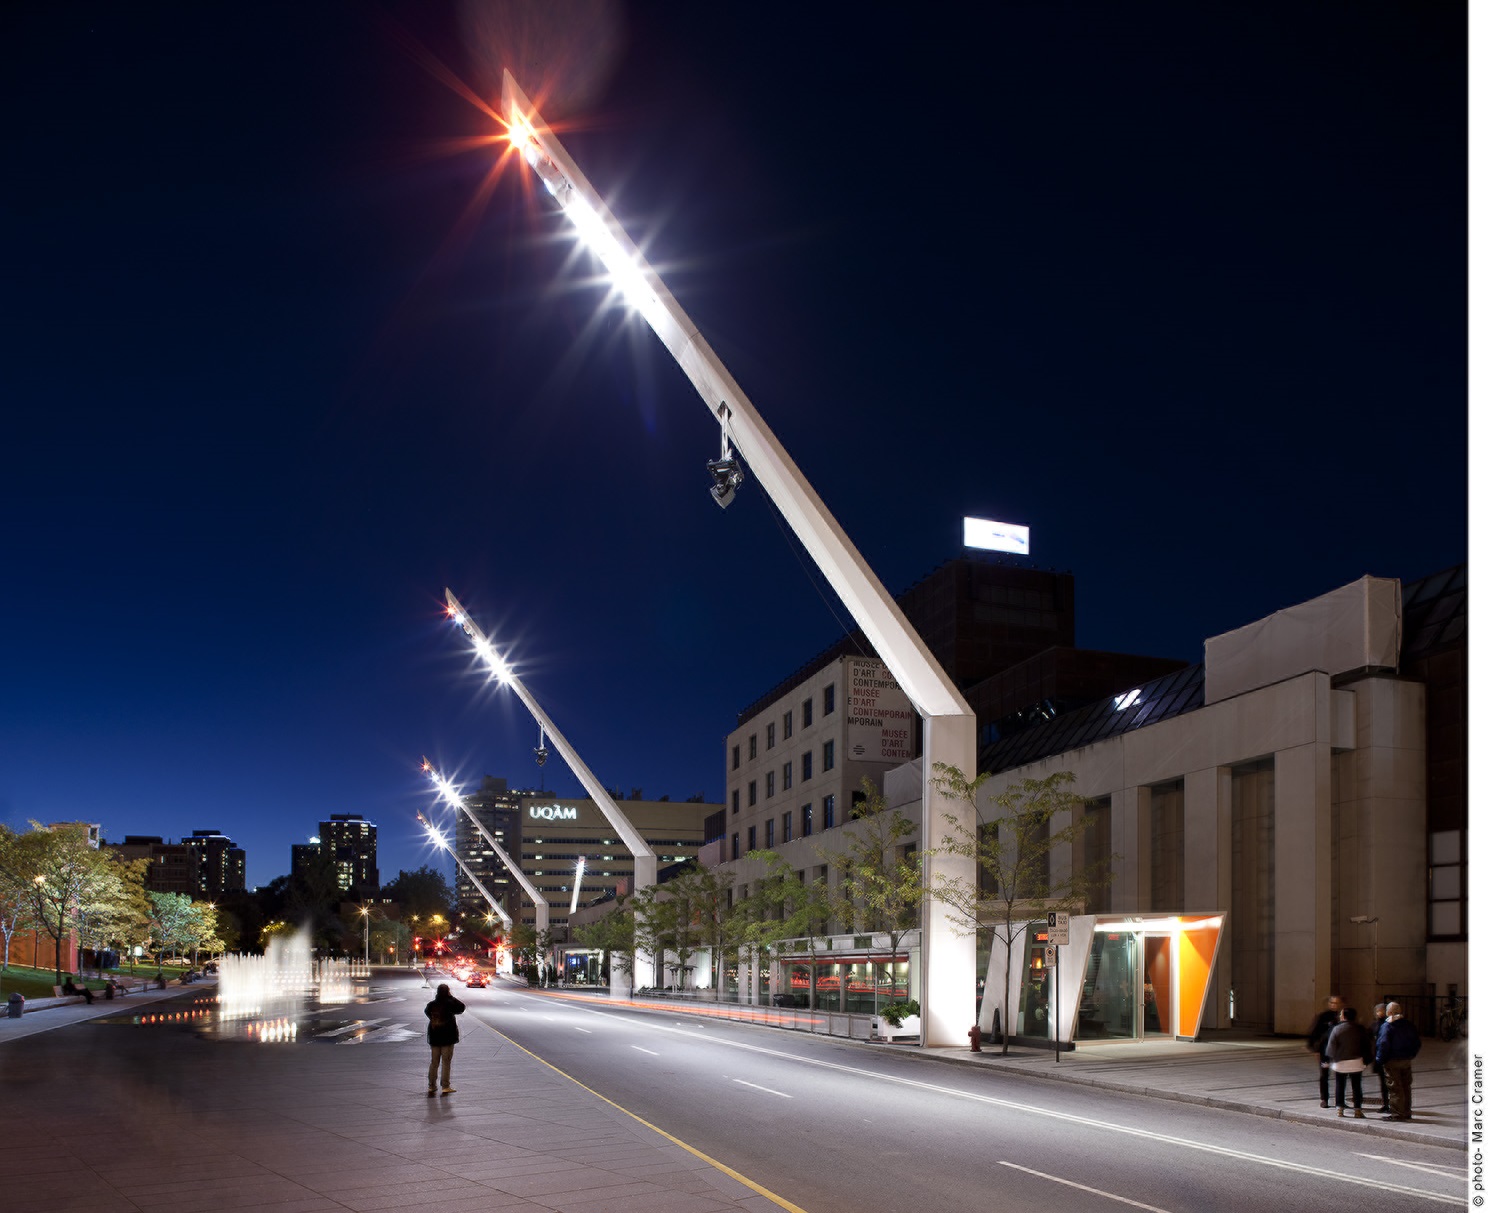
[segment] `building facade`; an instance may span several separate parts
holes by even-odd
[[[548,793],[509,789],[507,779],[486,775],[477,791],[464,798],[471,811],[500,846],[510,852],[519,834],[521,796],[544,796]],[[509,911],[508,896],[513,882],[509,870],[472,820],[466,814],[458,814],[455,830],[455,852],[462,862]],[[491,908],[482,893],[455,862],[454,879],[459,910],[485,914]]]
[[[198,830],[180,842],[169,842],[158,836],[127,835],[120,844],[103,844],[126,860],[148,859],[145,884],[147,891],[184,894],[196,900],[213,900],[225,894],[245,890],[246,859],[244,850],[218,830]]]
[[[378,827],[358,814],[333,814],[319,825],[319,845],[321,854],[334,863],[340,890],[354,893],[359,898],[373,897],[380,889],[378,862]]]

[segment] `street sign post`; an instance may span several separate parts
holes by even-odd
[[[1047,914],[1047,940],[1045,965],[1052,970],[1052,980],[1054,996],[1054,1027],[1055,1063],[1060,1063],[1061,1002],[1061,986],[1058,948],[1069,943],[1070,913],[1050,910]]]

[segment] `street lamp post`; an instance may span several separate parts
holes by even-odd
[[[923,719],[922,838],[931,849],[944,831],[944,814],[955,819],[948,830],[958,836],[976,829],[975,810],[961,801],[938,803],[933,785],[936,764],[946,764],[971,778],[977,766],[976,720],[972,709],[711,348],[507,71],[503,74],[501,114],[510,139],[573,224],[578,238],[604,263],[617,290],[653,329],[697,390],[722,430],[723,458],[709,467],[715,476],[714,497],[727,505],[740,475],[728,451],[731,440]],[[961,932],[929,898],[922,906],[922,1031],[925,1046],[956,1046],[965,1042],[972,1019],[976,948],[975,936]],[[973,862],[929,850],[924,861],[924,881],[931,886],[939,876],[973,880]]]
[[[364,919],[364,960],[366,976],[368,976],[370,960],[369,955],[369,907],[367,902],[359,911]]]

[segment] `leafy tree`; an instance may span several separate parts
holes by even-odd
[[[900,947],[903,939],[919,926],[921,907],[928,893],[923,880],[923,856],[905,841],[916,832],[916,824],[899,811],[891,808],[869,778],[862,780],[864,799],[851,816],[853,823],[845,832],[843,848],[837,854],[820,852],[834,876],[828,893],[831,915],[854,930],[887,935],[893,952]],[[877,1013],[879,1009],[879,982],[875,991]]]
[[[406,918],[416,915],[427,921],[434,914],[447,914],[454,900],[452,891],[444,875],[426,864],[415,871],[401,870],[395,879],[386,884],[381,891],[381,896],[398,904]]]
[[[762,952],[780,955],[814,933],[815,928],[831,914],[826,887],[821,880],[808,884],[779,852],[765,850],[750,852],[748,857],[766,865],[764,875],[756,882],[751,896],[736,907],[726,933],[736,949],[749,948],[753,969],[759,970],[759,957]]]
[[[157,951],[177,953],[189,938],[190,927],[197,913],[190,897],[185,894],[162,892],[150,892],[148,896],[149,906],[148,926]]]
[[[8,970],[12,938],[17,931],[41,926],[35,918],[35,909],[31,893],[32,876],[24,859],[26,849],[19,834],[0,824],[0,934],[3,938],[3,960],[0,969]]]
[[[110,856],[90,844],[86,827],[79,822],[50,827],[32,821],[32,831],[23,837],[22,871],[33,872],[30,894],[36,920],[55,943],[55,980],[62,983],[61,947],[74,928],[81,909],[88,913],[102,913],[109,901],[126,895],[120,877]]]
[[[607,967],[626,973],[633,969],[636,938],[634,912],[625,903],[613,907],[601,918],[578,927],[575,932],[575,938],[582,947],[603,952]]]
[[[212,953],[224,951],[225,944],[220,928],[220,912],[214,903],[199,901],[192,904],[192,912],[184,928],[183,936],[185,944],[193,950],[193,965],[197,966],[200,950]]]
[[[126,861],[108,852],[101,852],[109,862],[109,875],[100,882],[92,897],[78,905],[75,928],[80,945],[93,951],[97,961],[102,950],[125,945],[141,936],[149,911],[145,882],[149,859]]]
[[[938,851],[975,861],[975,878],[938,877],[930,895],[948,908],[947,920],[975,937],[988,933],[993,941],[1003,944],[1006,956],[1001,1051],[1008,1054],[1012,948],[1031,924],[1062,905],[1082,905],[1090,893],[1108,884],[1113,856],[1083,869],[1071,868],[1066,876],[1054,876],[1050,859],[1053,849],[1071,850],[1074,841],[1083,838],[1089,822],[1082,812],[1083,799],[1069,789],[1075,774],[1062,770],[1040,780],[1027,778],[998,792],[985,792],[993,777],[984,773],[971,780],[958,768],[937,762],[933,784],[943,797],[972,805],[978,828],[966,829],[953,814],[944,814],[954,832],[944,837]]]

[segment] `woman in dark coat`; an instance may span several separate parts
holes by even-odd
[[[442,1092],[444,1096],[455,1093],[450,1081],[453,1050],[459,1039],[457,1016],[465,1012],[465,1004],[452,996],[447,984],[439,984],[435,998],[423,1009],[428,1021],[427,1036],[431,1054],[428,1076],[428,1098],[437,1095],[440,1067]]]

